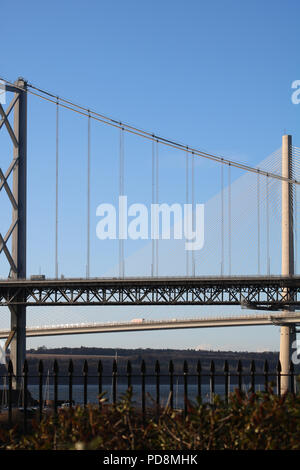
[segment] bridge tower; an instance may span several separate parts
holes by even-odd
[[[0,188],[5,190],[9,198],[12,209],[12,217],[11,224],[4,238],[0,235],[0,254],[2,250],[6,256],[10,269],[9,278],[13,279],[26,278],[26,205],[27,193],[26,189],[27,171],[27,101],[26,82],[21,77],[12,85],[5,85],[6,94],[13,93],[13,96],[5,111],[0,104],[1,119],[0,124],[0,129],[5,126],[11,139],[13,149],[11,162],[5,174],[0,170]],[[19,306],[10,306],[11,320],[11,332],[5,346],[6,350],[10,344],[10,357],[12,361],[15,378],[13,384],[14,388],[19,388],[21,381],[23,364],[26,356],[26,306],[21,305]],[[13,110],[13,124],[10,123],[9,116]],[[12,173],[12,187],[9,186],[8,179]],[[11,238],[11,249],[6,245]]]
[[[293,225],[293,189],[292,184],[286,181],[282,181],[282,276],[292,276],[294,273],[294,248]],[[280,359],[282,371],[281,388],[281,393],[285,393],[289,388],[289,379],[288,375],[289,371],[291,355],[291,349],[292,343],[295,339],[295,329],[293,326],[283,325],[280,331]],[[292,135],[283,135],[282,140],[282,176],[288,178],[292,178]],[[283,312],[288,315],[290,310],[286,311]]]

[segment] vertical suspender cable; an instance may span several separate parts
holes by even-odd
[[[152,144],[152,208],[155,203],[155,142],[153,139]],[[151,276],[154,276],[155,260],[155,250],[154,229],[154,225],[152,222],[151,227],[151,236],[152,250],[151,271]]]
[[[267,235],[266,233],[267,239],[267,248],[266,252],[267,256],[267,274],[270,275],[270,223],[269,204],[269,179],[267,176],[266,181],[266,229]]]
[[[195,160],[193,152],[192,155],[192,225],[194,231],[195,225]],[[192,275],[195,276],[195,252],[196,251],[192,250]]]
[[[186,152],[186,194],[186,205],[188,205],[189,201],[189,155],[187,151]],[[186,276],[189,276],[189,250],[186,250]],[[189,221],[187,221],[187,225],[189,226]],[[187,213],[188,214],[189,214],[188,210]]]
[[[158,144],[158,139],[156,142],[156,204],[159,204],[159,163]],[[159,233],[156,242],[156,276],[158,276],[159,256]]]
[[[124,195],[124,130],[122,127],[120,130],[120,138],[119,159],[119,197]],[[123,225],[123,215],[121,210],[119,206],[119,225],[120,223],[119,232],[119,276],[123,278],[125,273],[124,264],[124,244],[123,233],[125,228]]]
[[[295,257],[294,264],[295,274],[297,274],[297,265],[298,251],[297,247],[298,243],[298,229],[297,210],[297,187],[296,185],[292,185],[294,186],[294,214],[293,221],[294,219],[294,224],[295,230],[294,228],[295,247]]]
[[[88,139],[87,160],[87,258],[86,273],[86,277],[89,278],[90,276],[90,121],[91,121],[90,117],[90,113],[89,111],[88,120]]]
[[[55,277],[58,278],[58,196],[59,174],[59,99],[57,96],[56,107],[56,193],[55,222]]]
[[[225,275],[224,274],[224,166],[225,165],[221,164],[221,276]]]
[[[258,172],[257,174],[257,260],[258,274],[260,274],[260,176]]]
[[[229,163],[228,168],[228,250],[229,270],[229,275],[231,275],[231,167]]]

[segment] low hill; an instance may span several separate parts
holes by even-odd
[[[278,352],[246,352],[222,351],[162,349],[122,349],[87,347],[73,348],[58,348],[48,349],[44,347],[35,350],[28,350],[27,355],[30,375],[37,375],[39,361],[43,360],[44,372],[52,372],[54,360],[57,360],[59,367],[59,375],[67,381],[69,364],[71,359],[74,367],[74,379],[80,381],[82,377],[83,365],[86,360],[88,364],[88,374],[91,380],[97,381],[99,360],[103,369],[103,381],[111,381],[112,369],[114,359],[116,359],[119,379],[127,380],[127,365],[129,360],[132,368],[133,380],[140,381],[142,359],[146,365],[146,374],[151,376],[150,381],[155,381],[155,363],[159,360],[161,379],[166,382],[169,380],[169,363],[173,362],[175,375],[182,375],[184,362],[188,363],[188,372],[191,377],[197,375],[197,366],[200,360],[202,377],[205,383],[209,380],[211,361],[214,361],[216,373],[222,379],[225,359],[228,363],[233,381],[236,374],[238,362],[241,361],[245,376],[250,377],[251,362],[255,360],[255,367],[259,382],[263,382],[264,378],[263,373],[266,360],[268,363],[270,374],[276,371],[278,360]]]

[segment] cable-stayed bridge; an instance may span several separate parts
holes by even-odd
[[[14,83],[2,80],[7,96],[11,96],[6,105],[0,105],[1,119],[0,124],[1,136],[0,193],[1,197],[0,256],[0,306],[9,309],[11,320],[9,331],[4,329],[1,334],[8,337],[15,369],[19,376],[25,354],[25,337],[30,335],[29,314],[33,315],[31,307],[68,306],[181,305],[238,306],[255,310],[269,310],[268,314],[261,313],[260,323],[241,317],[236,319],[237,324],[272,324],[270,313],[276,311],[281,325],[281,357],[283,370],[288,369],[291,343],[297,322],[295,309],[299,308],[300,278],[297,274],[298,258],[298,209],[300,177],[300,149],[292,145],[292,136],[282,136],[282,147],[266,158],[256,167],[186,145],[114,119],[55,95],[19,79]],[[35,330],[53,332],[53,315],[38,313],[40,324]],[[198,323],[188,321],[176,323],[177,328],[212,326],[223,323],[199,318]],[[42,101],[55,109],[41,113],[37,107]],[[27,119],[27,101],[29,96],[35,101]],[[45,274],[31,277],[28,273],[28,265],[32,273],[38,269]],[[140,325],[131,326],[135,331],[148,326],[147,319]],[[84,124],[85,137],[75,141]],[[61,326],[62,335],[76,329]],[[205,201],[205,215],[199,206],[198,201]],[[95,206],[98,201],[112,201],[103,206]],[[93,213],[98,217],[96,230],[91,230],[95,221]],[[232,319],[224,318],[223,324],[234,324]],[[64,314],[65,325],[74,323]],[[151,329],[163,327],[159,320]],[[79,148],[85,160],[76,157]],[[176,322],[166,320],[168,329]],[[64,113],[72,116],[68,125]],[[149,223],[147,206],[151,206]],[[95,131],[95,125],[101,126],[100,132]],[[138,248],[133,249],[133,243],[138,243]],[[186,249],[194,243],[195,249]],[[51,136],[52,144],[46,145]],[[30,128],[34,120],[36,128]]]

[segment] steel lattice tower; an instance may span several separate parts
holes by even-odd
[[[10,267],[9,278],[14,279],[26,279],[26,201],[27,197],[26,193],[27,165],[27,98],[26,83],[21,77],[15,82],[14,86],[6,85],[5,89],[8,95],[14,94],[5,111],[0,103],[1,122],[0,120],[0,130],[6,128],[11,140],[12,148],[12,159],[8,168],[4,173],[0,167],[0,191],[5,190],[9,199],[12,210],[11,224],[8,229],[5,235],[0,234],[0,254],[3,250]],[[16,387],[20,384],[22,375],[22,368],[24,363],[26,351],[26,305],[10,306],[11,320],[11,332],[5,346],[6,350],[10,344],[10,356],[13,364],[13,368],[15,376],[14,385]],[[10,187],[8,180],[12,173],[12,187]],[[11,249],[9,249],[8,243],[11,239]],[[13,114],[13,119],[8,118]]]

